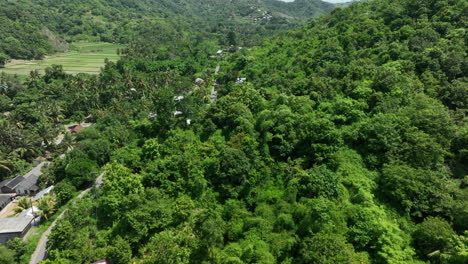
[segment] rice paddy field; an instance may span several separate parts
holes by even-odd
[[[100,42],[80,42],[71,44],[69,51],[48,56],[42,60],[13,60],[4,67],[6,68],[1,68],[0,71],[5,73],[26,76],[33,70],[37,70],[42,73],[44,72],[45,68],[49,67],[54,64],[62,65],[67,73],[74,74],[81,73],[98,74],[104,65],[104,61],[106,58],[112,61],[117,61],[120,57],[117,53],[117,48],[123,48],[124,46],[120,44],[116,44]]]

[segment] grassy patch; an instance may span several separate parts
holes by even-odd
[[[42,60],[15,60],[8,64],[2,69],[0,71],[10,74],[16,74],[22,76],[28,75],[32,70],[37,70],[43,73],[45,68],[49,67],[54,64],[63,65],[66,72],[71,74],[84,73],[95,74],[99,73],[101,67],[104,66],[104,61],[106,58],[112,61],[117,61],[119,57],[116,50],[124,45],[100,42],[80,42],[78,43],[74,43],[67,52],[49,56]]]

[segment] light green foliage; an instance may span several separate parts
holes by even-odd
[[[31,207],[32,203],[32,201],[30,197],[24,196],[22,197],[20,197],[17,201],[16,207],[14,209],[15,213],[18,214],[19,214],[25,210]]]
[[[57,203],[55,195],[47,195],[37,201],[37,205],[40,210],[39,214],[47,220],[57,209]]]
[[[108,195],[108,199],[114,199],[118,207],[111,207],[113,215],[112,216],[119,219],[118,224],[114,227],[114,231],[132,244],[141,243],[142,240],[149,238],[150,234],[168,227],[173,221],[173,216],[174,212],[173,207],[173,201],[156,189],[148,189],[143,193],[139,192],[130,193],[127,198],[121,199],[122,196]],[[104,204],[104,206],[110,206],[108,205]]]
[[[105,253],[101,250],[96,250],[96,245],[89,242],[96,237],[97,232],[96,227],[96,220],[89,216],[91,215],[95,218],[95,208],[90,199],[84,198],[71,206],[67,212],[63,220],[59,221],[53,229],[53,231],[48,237],[48,241],[47,246],[50,259],[59,263],[89,263],[89,262],[105,258]]]
[[[134,171],[138,171],[141,166],[141,154],[142,150],[140,148],[128,146],[117,150],[113,152],[110,159],[111,161],[115,161],[133,170]]]
[[[298,263],[322,263],[326,264],[339,263],[370,263],[365,254],[359,254],[355,253],[352,246],[345,241],[347,240],[338,235],[334,235],[319,233],[311,238],[305,238],[301,244],[301,249]]]
[[[0,245],[0,263],[2,264],[6,264],[15,263],[15,251],[9,249],[5,246],[4,245]]]
[[[189,234],[186,230],[185,232],[166,230],[152,236],[147,245],[142,250],[144,258],[143,263],[162,263],[162,262],[170,264],[187,264],[191,262],[189,262],[191,250],[190,246],[193,234]]]
[[[159,158],[160,154],[159,152],[160,150],[160,144],[159,144],[157,139],[150,139],[146,141],[142,147],[142,158],[146,160],[151,160]]]
[[[266,242],[261,240],[257,237],[250,237],[243,240],[238,243],[232,243],[227,245],[216,257],[215,263],[259,263],[268,264],[275,263],[275,259],[269,251],[269,246]]]
[[[114,194],[119,196],[122,195],[137,194],[143,192],[143,187],[141,181],[141,176],[137,174],[133,174],[129,169],[118,163],[114,162],[107,165],[104,169],[105,170],[104,183],[105,184],[104,191],[110,194]]]

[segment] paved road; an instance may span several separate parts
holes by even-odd
[[[68,210],[64,210],[50,226],[42,235],[37,245],[35,250],[30,259],[29,264],[37,264],[44,260],[46,256],[46,252],[47,238],[49,234],[50,234],[57,221],[62,218],[67,211]],[[104,173],[100,174],[102,175],[99,175],[95,182],[96,187],[101,187],[103,183],[103,177]],[[93,188],[91,187],[81,192],[77,197],[80,199]]]
[[[218,94],[216,88],[215,90],[215,85],[217,85],[216,81],[216,79],[214,84],[213,84],[210,96],[210,101],[212,102],[216,101],[217,97]],[[215,70],[215,75],[217,75],[220,69],[220,66],[218,65]]]
[[[27,178],[33,175],[37,176],[41,176],[43,174],[41,170],[44,165],[49,164],[51,163],[47,161],[44,161],[40,163],[30,171],[23,176],[25,178]]]

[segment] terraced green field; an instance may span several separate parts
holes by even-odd
[[[42,60],[15,60],[8,64],[3,68],[0,71],[11,74],[25,75],[29,75],[30,71],[37,70],[44,73],[44,69],[54,64],[62,65],[67,73],[75,74],[82,73],[97,74],[104,65],[104,61],[106,58],[112,61],[116,61],[120,58],[117,54],[117,49],[123,47],[123,45],[117,44],[98,42],[81,42],[79,43],[73,43],[69,51],[49,56]]]

